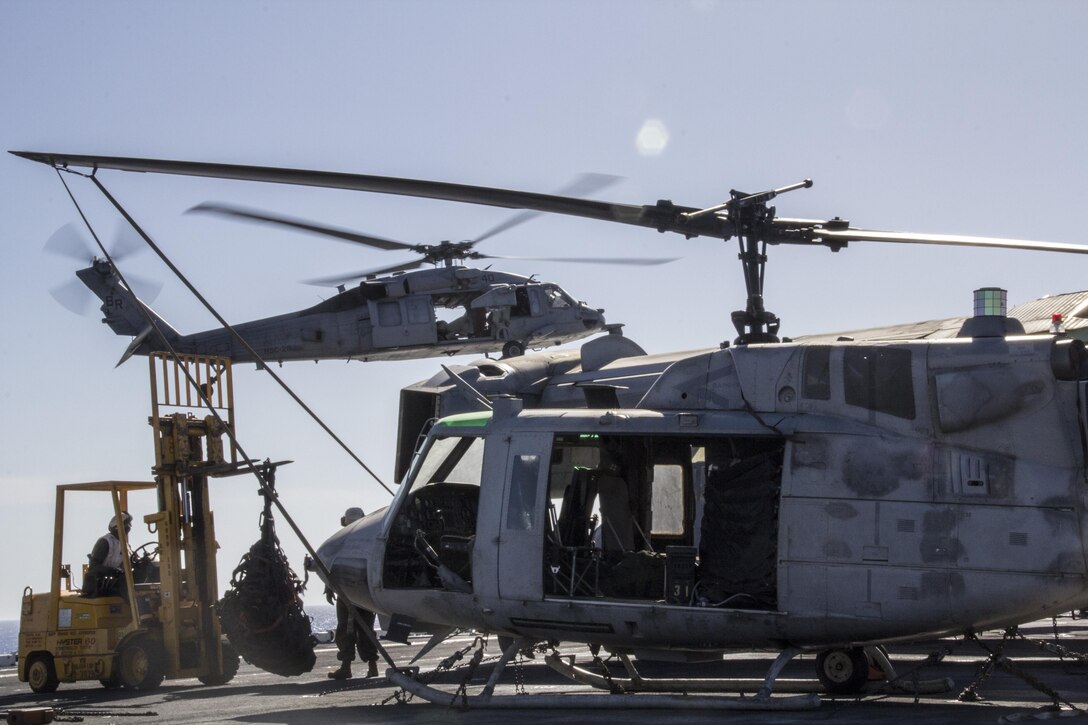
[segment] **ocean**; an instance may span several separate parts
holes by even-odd
[[[19,620],[11,620],[9,621],[0,621],[0,655],[16,652],[18,646],[18,640]]]
[[[312,632],[321,633],[335,629],[336,623],[335,607],[323,603],[319,605],[306,605],[305,612],[312,618]],[[18,642],[19,620],[0,621],[0,655],[17,652]]]

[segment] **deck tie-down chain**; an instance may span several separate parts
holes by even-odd
[[[443,672],[451,671],[457,667],[464,667],[471,666],[472,672],[480,664],[485,661],[482,654],[486,646],[486,637],[476,636],[471,643],[443,659],[430,673],[416,675],[413,679],[427,686]],[[399,704],[406,704],[412,700],[414,695],[402,687],[378,704],[386,705],[392,702]],[[467,653],[478,646],[479,660],[473,664],[471,660],[464,665],[457,666]],[[486,661],[498,660],[498,657],[490,657]],[[473,659],[477,658],[474,653]]]
[[[1000,668],[1006,672],[1022,680],[1035,689],[1050,698],[1052,703],[1049,709],[1059,710],[1063,705],[1073,711],[1081,711],[1078,707],[1064,698],[1056,691],[1029,673],[1004,655],[1004,649],[1009,640],[1015,637],[1035,644],[1050,652],[1050,647],[1044,643],[1031,640],[1019,632],[1018,627],[1010,627],[1004,631],[1000,644],[994,650],[981,640],[972,632],[967,635],[967,639],[972,640],[990,654],[980,666],[974,681],[961,692],[958,699],[967,702],[979,701],[978,689],[993,672],[995,668]],[[1070,651],[1063,647],[1053,646],[1084,662],[1084,656]]]

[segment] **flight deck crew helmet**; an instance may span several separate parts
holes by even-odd
[[[347,525],[363,518],[365,514],[362,508],[356,507],[351,507],[346,510],[344,515],[341,519],[341,526],[347,526]]]
[[[122,512],[122,520],[127,531],[131,527],[132,517],[128,512]],[[117,517],[115,516],[110,519],[108,527],[111,530],[117,530]]]

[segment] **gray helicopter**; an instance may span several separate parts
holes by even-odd
[[[491,694],[503,664],[543,642],[554,648],[547,662],[571,678],[607,689],[697,691],[709,683],[691,679],[656,682],[638,675],[631,656],[706,661],[734,649],[769,649],[781,653],[742,707],[817,707],[818,700],[771,697],[783,666],[802,652],[814,653],[821,686],[834,693],[861,692],[875,670],[903,689],[943,686],[898,679],[883,644],[1011,626],[1088,605],[1088,352],[1061,329],[1031,336],[1007,314],[1001,289],[977,290],[974,311],[950,338],[781,341],[778,318],[765,308],[762,294],[767,245],[801,244],[839,250],[856,241],[949,244],[1088,254],[1088,247],[988,238],[886,232],[851,228],[846,220],[779,219],[769,200],[811,182],[755,194],[732,193],[728,202],[702,209],[664,202],[641,206],[417,180],[160,160],[20,153],[42,163],[316,185],[570,214],[693,236],[739,239],[748,300],[733,316],[737,339],[700,352],[649,354],[621,336],[601,336],[576,351],[556,351],[462,367],[402,392],[398,466],[405,476],[391,505],[335,533],[317,552],[329,581],[354,602],[441,637],[461,627],[499,635],[503,657],[475,704],[499,704]],[[622,658],[631,676],[625,680],[578,667],[557,652],[566,641],[602,647]],[[402,669],[389,670],[391,680],[436,703],[452,698]],[[613,706],[648,706],[646,699],[610,698]],[[686,697],[667,701],[666,706],[696,706]]]
[[[289,228],[383,250],[415,253],[416,258],[377,268],[307,281],[311,284],[336,287],[338,293],[318,304],[303,310],[233,325],[246,344],[225,328],[182,335],[132,293],[110,260],[94,259],[89,267],[76,271],[77,278],[101,300],[102,321],[117,334],[133,338],[118,364],[135,354],[144,355],[165,349],[165,341],[178,352],[228,357],[237,363],[255,362],[254,352],[264,361],[344,359],[349,360],[395,360],[499,352],[506,358],[521,355],[528,349],[565,344],[605,330],[618,331],[621,326],[606,324],[604,310],[576,300],[557,284],[507,272],[463,266],[462,261],[495,259],[627,265],[656,265],[671,262],[673,258],[575,258],[494,256],[474,250],[475,244],[530,219],[535,213],[521,213],[471,241],[411,244],[322,225],[313,222],[216,203],[206,203],[189,210]],[[86,260],[91,252],[68,226],[47,241],[46,250]],[[576,192],[602,187],[616,177],[584,175],[567,189]],[[61,301],[70,307],[71,292],[64,291]]]

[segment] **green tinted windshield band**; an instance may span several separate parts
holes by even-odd
[[[443,427],[481,427],[485,426],[490,422],[492,415],[490,411],[486,412],[477,412],[457,414],[449,416],[440,420],[437,425]]]

